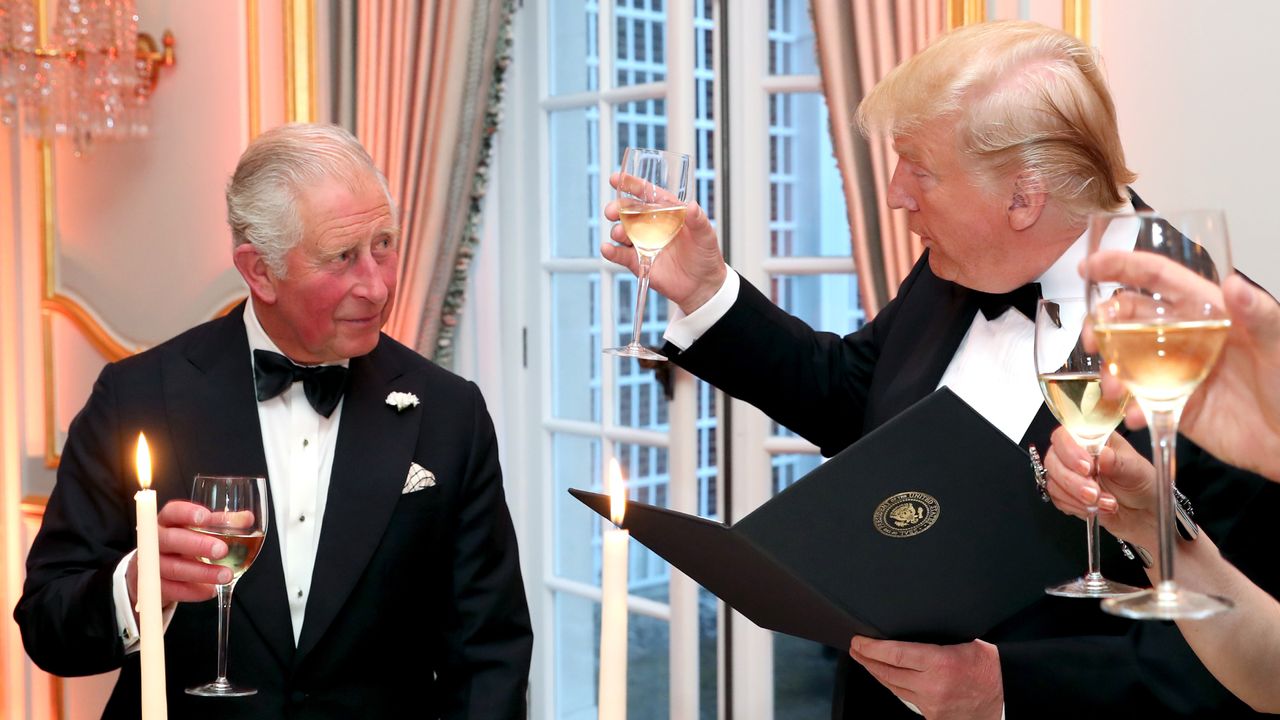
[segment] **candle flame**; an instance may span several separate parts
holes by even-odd
[[[608,483],[608,490],[610,497],[610,519],[617,526],[621,526],[624,518],[627,495],[625,485],[617,458],[610,459]]]
[[[150,489],[152,475],[151,460],[148,445],[144,434],[140,432],[138,440],[135,458],[136,468],[139,483],[144,490]]]

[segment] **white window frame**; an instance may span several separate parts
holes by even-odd
[[[769,184],[761,180],[769,177],[769,97],[777,93],[823,93],[820,75],[769,75],[768,54],[760,49],[768,43],[768,12],[750,12],[735,5],[720,28],[728,40],[726,63],[731,69],[727,81],[731,127],[728,138],[732,181],[728,183],[729,249],[733,267],[754,286],[767,289],[771,275],[817,275],[853,272],[852,257],[770,257],[770,209]],[[733,471],[730,518],[740,519],[772,497],[772,459],[781,454],[819,454],[818,447],[798,437],[774,437],[770,419],[750,404],[722,396],[730,420],[731,436],[729,443]],[[747,713],[755,720],[773,720],[775,696],[772,634],[730,610],[731,645],[732,704],[738,714]],[[760,38],[756,43],[742,38]]]
[[[551,258],[547,182],[551,111],[597,104],[601,149],[613,147],[613,103],[666,95],[669,148],[694,154],[694,78],[692,72],[669,72],[663,82],[548,98],[547,0],[527,0],[514,18],[516,41],[506,85],[507,119],[499,135],[497,175],[488,201],[502,204],[495,215],[502,244],[501,279],[505,343],[518,349],[504,366],[504,387],[518,389],[505,397],[505,467],[521,500],[516,520],[522,539],[522,562],[537,639],[531,683],[531,718],[554,719],[554,594],[562,591],[598,600],[598,588],[554,577],[550,442],[557,431],[600,439],[605,460],[612,456],[615,441],[667,447],[670,475],[668,506],[690,514],[698,511],[695,380],[677,369],[667,434],[612,425],[612,397],[603,398],[602,425],[551,418],[552,399],[546,376],[551,366],[549,311],[552,271],[600,272],[604,323],[618,316],[611,279],[615,267],[599,258]],[[752,180],[768,177],[768,101],[771,93],[822,93],[817,75],[768,76],[767,54],[768,16],[731,3],[728,18],[717,18],[717,46],[724,35],[735,40],[715,60],[730,70],[717,81],[717,190],[734,267],[756,286],[766,288],[771,274],[810,275],[852,272],[850,257],[769,258],[769,184]],[[717,394],[718,418],[732,417],[728,446],[721,422],[716,447],[730,451],[734,478],[721,477],[717,513],[739,519],[771,497],[773,456],[817,452],[817,448],[800,438],[772,436],[769,419],[750,406]],[[718,717],[725,717],[725,677],[731,673],[735,714],[772,720],[774,700],[772,635],[722,607],[719,619]],[[679,572],[671,572],[669,604],[631,597],[630,612],[670,621],[670,718],[699,718],[698,587]],[[687,22],[667,22],[667,67],[692,67],[693,25]],[[612,3],[601,0],[598,33],[601,87],[612,82]],[[732,181],[725,181],[720,154],[724,114],[730,118],[729,145]],[[667,0],[668,17],[693,18],[693,0]],[[613,362],[602,367],[602,393],[613,393]],[[732,657],[724,658],[725,623],[732,626]],[[602,171],[600,198],[614,194]],[[732,482],[731,507],[723,507],[727,482]],[[720,93],[729,91],[728,109],[719,104]]]
[[[521,338],[523,362],[507,362],[507,387],[520,388],[508,401],[507,473],[521,475],[523,509],[516,521],[522,532],[522,565],[537,642],[531,676],[531,717],[537,720],[555,718],[554,598],[557,591],[599,601],[599,588],[554,576],[551,443],[556,432],[600,439],[604,462],[614,456],[614,443],[636,443],[667,448],[669,472],[668,507],[692,514],[698,511],[695,380],[683,371],[674,373],[674,396],[668,406],[668,433],[613,425],[614,362],[605,362],[601,371],[602,424],[552,418],[551,388],[546,381],[551,363],[549,311],[552,272],[600,272],[602,322],[614,322],[618,315],[613,290],[614,265],[599,258],[551,258],[547,172],[549,165],[550,111],[595,105],[599,110],[600,148],[613,148],[613,104],[660,97],[666,97],[668,149],[695,154],[693,72],[668,72],[665,81],[613,88],[613,4],[608,0],[601,0],[598,19],[599,78],[602,91],[549,97],[547,37],[549,14],[546,0],[527,0],[514,19],[515,42],[506,95],[506,110],[523,122],[504,122],[498,144],[502,170],[489,201],[502,198],[496,223],[511,230],[502,233],[502,301],[514,310],[503,318],[504,336]],[[672,571],[667,604],[633,596],[628,599],[629,612],[670,622],[670,718],[694,718],[699,712],[697,585],[680,573]],[[693,67],[693,0],[667,0],[667,17],[690,20],[666,23],[665,49],[668,68]],[[600,198],[612,197],[607,171],[601,173]],[[609,226],[602,221],[601,242]],[[600,155],[612,162],[611,151]],[[652,294],[648,302],[663,301]]]

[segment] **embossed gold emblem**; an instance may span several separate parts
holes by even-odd
[[[875,510],[873,521],[876,530],[884,535],[897,538],[914,536],[924,532],[935,524],[940,514],[940,506],[936,498],[918,491],[909,491],[896,494],[883,501]]]

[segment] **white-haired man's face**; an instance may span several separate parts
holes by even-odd
[[[1014,205],[1018,202],[1011,188],[1008,195],[982,188],[982,180],[971,167],[963,163],[950,123],[934,122],[911,134],[895,136],[894,143],[899,159],[888,187],[887,202],[891,208],[907,210],[908,227],[929,251],[930,268],[939,277],[983,292],[1006,292],[1033,278],[1024,277],[1028,242],[1015,231]]]
[[[339,181],[329,181],[305,191],[299,199],[299,212],[304,230],[301,241],[285,255],[287,271],[283,278],[272,276],[266,280],[266,296],[255,295],[258,315],[269,335],[290,358],[299,363],[333,362],[370,353],[378,343],[380,329],[388,319],[395,297],[398,261],[397,246],[398,233],[386,196],[372,177],[354,189]]]

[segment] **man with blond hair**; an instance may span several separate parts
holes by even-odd
[[[1032,23],[1004,22],[965,27],[947,35],[890,73],[864,100],[857,115],[864,132],[890,135],[899,158],[886,194],[890,207],[903,209],[926,250],[888,305],[868,325],[845,337],[819,332],[781,310],[725,266],[707,216],[691,208],[686,226],[653,267],[652,286],[677,304],[683,314],[668,327],[664,354],[731,395],[751,403],[831,456],[945,384],[1016,443],[1046,447],[1054,422],[1040,395],[1032,360],[1035,299],[1081,295],[1084,286],[1075,269],[1084,253],[1086,215],[1141,203],[1126,187],[1136,177],[1125,165],[1112,101],[1093,52],[1073,37]],[[948,646],[854,638],[837,676],[834,718],[909,718],[913,709],[929,718],[1120,717],[1135,714],[1225,717],[1250,712],[1209,675],[1173,627],[1122,620],[1100,613],[1096,602],[1046,597],[979,640]],[[1179,458],[1179,482],[1195,500],[1208,479],[1229,473],[1243,475],[1228,491],[1206,494],[1198,518],[1228,554],[1239,549],[1228,541],[1251,530],[1236,513],[1243,502],[1275,502],[1260,479],[1228,468],[1189,447]],[[1103,559],[1109,573],[1121,581],[1139,582],[1141,569],[1111,542]],[[635,271],[634,252],[606,243],[602,255]],[[617,205],[609,205],[605,216],[617,219]],[[626,244],[619,227],[611,237]]]

